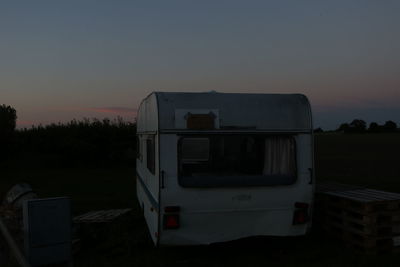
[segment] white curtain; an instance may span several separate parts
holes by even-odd
[[[295,146],[293,138],[287,137],[268,137],[265,141],[265,149],[264,166],[263,175],[295,175]]]

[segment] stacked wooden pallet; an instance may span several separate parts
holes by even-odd
[[[400,251],[400,194],[370,189],[361,187],[330,183],[317,184],[315,207],[315,224],[321,227],[324,231],[330,235],[341,239],[348,245],[368,253],[375,253]]]
[[[103,210],[93,211],[77,216],[73,219],[74,223],[105,223],[110,222],[123,215],[131,211],[133,209],[113,209],[111,210]]]

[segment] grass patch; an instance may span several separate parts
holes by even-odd
[[[323,181],[328,180],[358,185],[395,192],[400,192],[400,166],[399,162],[400,140],[400,134],[318,134],[315,138],[315,147],[316,155],[315,159],[317,180]]]

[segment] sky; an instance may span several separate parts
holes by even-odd
[[[314,126],[333,130],[343,123],[357,118],[380,123],[390,120],[400,123],[400,1],[350,0],[237,1],[233,0],[132,1],[81,1],[23,1],[0,1],[0,104],[12,105],[17,111],[19,127],[68,121],[72,119],[114,117],[119,116],[134,122],[136,110],[142,99],[152,91],[224,92],[257,93],[303,93],[310,99],[314,115]]]

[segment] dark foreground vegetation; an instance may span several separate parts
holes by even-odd
[[[316,232],[306,237],[274,239],[258,238],[209,246],[161,248],[153,247],[147,234],[147,230],[140,211],[136,203],[134,165],[97,167],[65,167],[49,168],[44,165],[31,165],[22,160],[3,165],[1,172],[0,186],[2,193],[14,183],[24,181],[30,183],[41,197],[68,195],[72,197],[74,214],[97,209],[130,207],[135,210],[116,224],[107,226],[100,236],[83,244],[82,249],[76,256],[75,266],[224,266],[384,266],[397,266],[400,261],[400,255],[365,256],[345,247],[340,243],[328,239]],[[335,133],[331,134],[325,133],[316,135],[316,151],[317,181],[330,180],[367,186],[379,189],[400,192],[399,166],[397,153],[400,149],[400,135],[394,134],[365,135],[361,134],[348,135]]]
[[[73,165],[82,167],[87,166],[128,165],[134,164],[136,145],[135,137],[136,133],[136,128],[135,124],[118,120],[111,121],[107,119],[101,120],[87,120],[79,121],[74,120],[65,124],[53,124],[45,126],[34,127],[17,131],[15,137],[15,153],[19,156],[23,156],[40,155],[40,160],[43,160],[49,167],[53,166],[64,167]]]
[[[327,238],[315,231],[306,237],[286,238],[257,238],[207,246],[159,248],[154,248],[150,240],[142,215],[136,202],[135,173],[135,124],[118,121],[75,121],[62,125],[53,125],[17,131],[13,130],[4,135],[8,137],[7,151],[0,162],[0,197],[15,183],[28,182],[40,197],[69,196],[73,199],[73,213],[77,215],[87,211],[112,208],[132,208],[133,212],[118,221],[103,228],[100,234],[85,241],[75,258],[74,266],[234,266],[398,266],[400,255],[364,255],[347,248],[342,244]],[[346,134],[335,132],[317,134],[315,138],[316,156],[316,172],[317,182],[327,180],[359,185],[396,192],[400,192],[400,167],[398,154],[400,150],[400,134],[394,133],[365,134],[361,133]]]
[[[136,124],[124,121],[120,118],[113,120],[105,119],[101,120],[95,119],[85,119],[81,121],[73,120],[67,123],[52,124],[44,126],[40,125],[22,129],[16,130],[16,126],[17,114],[15,109],[9,106],[4,105],[0,105],[0,161],[23,161],[24,164],[45,166],[49,168],[60,167],[103,167],[115,165],[123,165],[132,166],[135,162],[135,157],[136,143],[135,139],[136,129]]]

